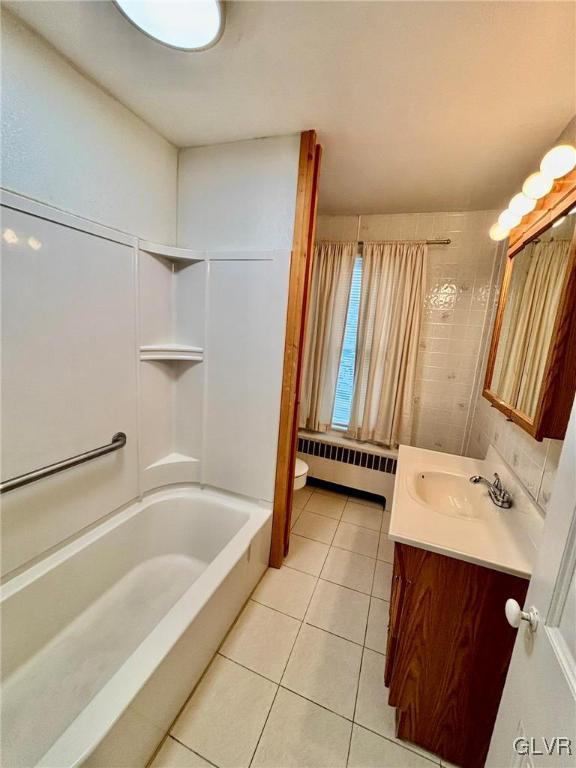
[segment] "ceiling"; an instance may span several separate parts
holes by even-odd
[[[216,46],[204,52],[189,53],[168,49],[137,31],[108,0],[19,1],[4,3],[87,74],[177,146],[201,145],[289,133],[315,127],[324,148],[320,201],[321,212],[334,214],[477,209],[503,206],[576,112],[576,4],[569,2],[256,2],[228,2],[225,34]]]

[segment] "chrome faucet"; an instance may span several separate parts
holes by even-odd
[[[490,483],[488,480],[481,476],[477,475],[470,477],[470,482],[475,484],[484,483],[488,488],[488,492],[491,500],[498,507],[507,509],[513,506],[512,499],[508,491],[504,489],[502,482],[498,474],[494,472],[494,482]]]

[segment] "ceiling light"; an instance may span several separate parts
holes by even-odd
[[[553,179],[541,172],[537,172],[530,175],[525,181],[522,188],[522,192],[528,197],[532,199],[537,200],[545,196],[552,189],[553,183]]]
[[[559,226],[565,221],[566,217],[567,216],[560,217],[557,221],[552,224],[552,228],[555,228]]]
[[[5,242],[9,244],[14,244],[18,243],[19,239],[15,231],[9,228],[5,228],[2,236]]]
[[[499,241],[503,240],[507,238],[509,234],[509,230],[505,228],[498,223],[496,223],[489,229],[489,235],[491,239],[495,241]]]
[[[549,151],[542,160],[540,167],[541,172],[547,176],[556,179],[568,174],[576,165],[576,148],[570,145],[558,145]]]
[[[528,197],[521,192],[517,194],[510,200],[508,208],[511,212],[515,213],[520,216],[523,216],[531,212],[535,207],[536,201]]]
[[[504,210],[498,218],[498,223],[502,228],[508,231],[516,227],[520,223],[522,216],[515,213],[509,209]]]
[[[224,23],[223,4],[218,0],[115,0],[116,4],[126,18],[139,29],[150,37],[170,47],[189,51],[205,49],[216,43],[222,34]]]

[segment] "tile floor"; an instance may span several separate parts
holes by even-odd
[[[295,494],[290,553],[282,570],[268,569],[153,761],[152,768],[186,768],[198,766],[237,768],[430,768],[441,763],[436,757],[394,738],[394,709],[388,706],[383,680],[393,549],[387,535],[389,516],[378,503],[306,486]]]

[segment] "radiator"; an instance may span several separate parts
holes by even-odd
[[[308,464],[310,477],[330,482],[350,488],[380,495],[386,498],[386,509],[390,508],[392,502],[397,462],[397,458],[370,451],[367,447],[353,448],[314,438],[298,436],[298,456]]]

